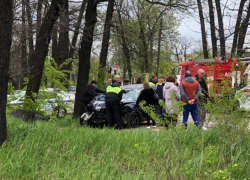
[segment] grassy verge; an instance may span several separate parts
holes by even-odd
[[[74,121],[73,123],[70,116],[54,122],[36,122],[34,125],[11,119],[8,120],[8,139],[0,149],[0,179],[106,179],[215,179],[248,179],[250,176],[250,168],[249,164],[250,160],[250,134],[248,133],[233,142],[227,142],[223,135],[217,128],[207,131],[200,130],[195,127],[191,127],[187,130],[178,127],[170,130],[163,129],[158,132],[143,129],[118,131],[107,129],[93,129],[85,127],[78,127]]]

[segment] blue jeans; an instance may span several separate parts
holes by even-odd
[[[165,108],[164,110],[159,104],[157,107],[157,113],[160,117],[160,118],[162,121],[164,117],[163,114],[166,114]]]
[[[195,125],[198,127],[199,125],[198,109],[198,104],[194,104],[192,105],[186,104],[188,105],[184,105],[183,108],[184,109],[183,114],[183,123],[187,128],[187,124],[189,113],[190,112],[193,119]]]

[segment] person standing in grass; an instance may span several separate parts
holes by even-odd
[[[165,76],[161,75],[163,76],[160,76],[159,80],[159,84],[157,85],[156,92],[159,98],[159,102],[161,101],[164,102],[163,92],[163,88],[165,84]],[[163,119],[163,114],[164,114],[166,113],[164,109],[163,108],[162,106],[161,108],[161,104],[160,102],[159,105],[157,107],[157,112],[161,119],[162,121]]]
[[[119,111],[118,107],[120,102],[122,98],[122,91],[120,87],[120,83],[116,82],[115,82],[111,84],[113,85],[107,87],[106,95],[105,99],[106,109],[106,114],[108,125],[108,127],[113,128],[115,123],[116,123],[118,129],[121,130],[122,128],[122,122],[119,115]]]
[[[183,123],[187,128],[187,124],[189,113],[191,113],[191,115],[195,124],[198,128],[199,124],[198,109],[198,99],[201,93],[201,88],[198,82],[192,76],[191,78],[191,73],[190,71],[186,71],[185,74],[185,78],[181,83],[181,84],[180,90],[182,98],[182,102],[186,104],[183,107],[184,111],[183,112]]]
[[[83,125],[83,119],[81,117],[82,115],[85,111],[86,106],[91,102],[94,97],[101,94],[102,93],[103,93],[107,92],[97,88],[97,84],[99,84],[94,80],[92,81],[91,82],[91,83],[87,85],[86,89],[83,94],[81,98],[80,99],[80,125]]]
[[[171,76],[168,76],[165,84],[163,90],[163,97],[165,100],[166,106],[167,120],[165,124],[167,128],[171,126],[176,126],[177,122],[178,116],[177,116],[179,108],[177,104],[177,102],[181,100],[181,96],[178,88],[175,83],[175,78]]]
[[[205,104],[207,103],[208,93],[208,89],[205,78],[205,71],[203,69],[199,69],[196,74],[195,79],[199,82],[201,89],[201,94],[198,101],[198,107],[199,111],[198,116],[199,114],[199,124],[202,129],[206,130],[206,126],[205,128],[204,123],[206,119],[206,111]]]
[[[146,82],[143,84],[143,88],[144,88],[141,92],[136,102],[137,106],[138,104],[139,106],[140,102],[145,101],[145,106],[151,106],[155,108],[155,106],[159,103],[157,102],[159,101],[154,98],[155,92],[150,86],[148,82]],[[148,113],[143,111],[143,115],[146,117],[147,123],[147,128],[150,128],[150,119],[151,119]],[[154,120],[152,120],[153,124],[153,128],[157,127],[156,126],[156,124]]]

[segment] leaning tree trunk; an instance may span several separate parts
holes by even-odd
[[[240,27],[239,36],[237,50],[238,48],[237,53],[237,55],[240,57],[242,57],[244,53],[244,49],[243,48],[245,41],[245,39],[247,31],[249,25],[250,15],[250,0],[249,3],[247,11],[247,14],[245,18],[242,22]]]
[[[7,96],[8,84],[9,74],[8,76],[10,57],[10,50],[12,37],[12,31],[13,13],[12,11],[13,1],[9,0],[1,0],[0,3],[0,25],[1,23],[0,30],[0,80],[1,84],[0,89],[0,147],[6,139],[7,135],[6,118],[6,108]]]
[[[159,32],[158,39],[158,49],[157,60],[156,75],[158,78],[159,69],[160,57],[161,43],[162,28],[163,21],[161,17],[160,24]]]
[[[85,26],[83,31],[83,35],[79,52],[79,65],[77,82],[76,93],[74,108],[74,113],[73,118],[75,118],[79,117],[80,112],[79,114],[80,109],[79,104],[80,98],[85,88],[88,83],[90,66],[90,59],[94,33],[95,25],[97,21],[97,3],[93,0],[89,0],[87,6],[85,17]]]
[[[223,16],[221,10],[220,0],[215,0],[215,1],[217,12],[219,27],[220,44],[220,54],[222,57],[226,56],[225,43],[224,27],[223,20]]]
[[[53,28],[54,25],[59,15],[60,9],[63,5],[63,1],[61,0],[52,0],[51,5],[44,19],[38,34],[38,36],[36,40],[36,44],[35,51],[31,54],[29,63],[30,62],[31,68],[30,66],[29,80],[26,92],[26,96],[27,100],[25,100],[24,105],[24,109],[28,109],[29,104],[27,104],[29,98],[30,99],[35,102],[35,97],[32,96],[32,92],[38,94],[44,67],[44,63],[46,56],[48,52],[48,48],[50,41]],[[24,121],[28,121],[33,122],[34,120],[34,112],[24,111],[22,116],[23,116]]]
[[[201,6],[201,1],[199,0],[197,0],[198,7],[200,20],[201,26],[202,39],[203,49],[204,58],[207,59],[208,59],[209,55],[208,57],[208,49],[207,45],[206,32],[204,19],[202,5]]]
[[[239,8],[236,22],[235,27],[233,40],[231,54],[231,58],[235,55],[237,44],[238,43],[239,29],[242,19],[242,17],[244,6],[247,0],[241,0]]]
[[[106,16],[104,28],[103,38],[102,42],[102,46],[100,56],[99,66],[98,77],[99,82],[104,83],[105,74],[104,76],[103,72],[104,73],[106,68],[106,64],[108,52],[109,45],[110,33],[111,21],[112,21],[114,6],[115,0],[109,0]]]
[[[36,33],[36,39],[38,36],[38,32],[39,32],[42,21],[42,4],[44,0],[38,0],[37,13],[37,18]]]
[[[126,60],[127,67],[130,83],[132,79],[132,71],[131,67],[130,54],[128,47],[126,43],[124,29],[121,16],[120,11],[121,10],[116,11],[118,12],[118,16],[120,25],[120,31],[122,43],[123,54]]]
[[[72,40],[69,53],[69,58],[73,58],[74,57],[74,53],[76,45],[77,40],[79,33],[80,28],[83,16],[87,1],[88,0],[83,0],[82,3],[81,8],[79,14],[79,16],[77,22],[75,26],[74,34]]]
[[[208,0],[209,10],[210,23],[211,37],[212,44],[213,58],[214,58],[218,55],[217,48],[217,41],[216,34],[215,29],[216,31],[214,17],[213,2],[212,0]]]

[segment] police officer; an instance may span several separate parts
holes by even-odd
[[[153,75],[149,82],[149,85],[156,85],[156,87],[159,83],[158,84],[158,80],[157,76]]]
[[[117,82],[113,83],[111,84],[113,85],[108,86],[106,90],[105,105],[106,103],[106,115],[108,123],[108,127],[114,128],[114,123],[113,119],[114,119],[117,125],[117,127],[120,131],[122,128],[122,124],[121,120],[119,116],[118,107],[120,102],[122,98],[122,91],[120,87],[120,83]]]
[[[94,80],[92,81],[91,82],[91,83],[87,85],[87,87],[82,96],[80,99],[80,117],[81,117],[81,116],[85,111],[86,106],[91,102],[94,97],[101,94],[101,93],[105,93],[106,91],[101,90],[97,88],[96,88],[98,83]],[[83,119],[81,118],[80,119],[80,125],[83,125]]]

